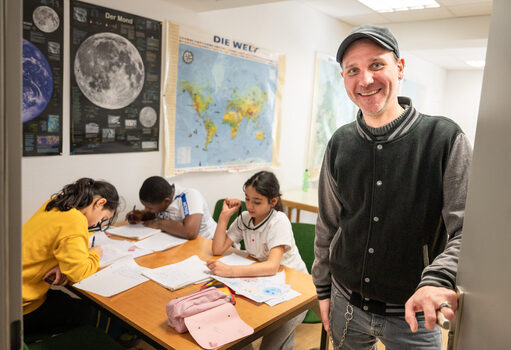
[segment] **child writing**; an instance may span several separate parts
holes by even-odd
[[[216,228],[216,224],[211,216],[206,202],[202,195],[195,189],[187,188],[182,188],[170,183],[162,177],[158,176],[153,176],[146,179],[141,186],[139,193],[139,198],[145,209],[141,211],[139,210],[134,210],[125,215],[129,223],[133,224],[141,222],[146,226],[161,230],[176,236],[188,239],[193,239],[200,235],[207,238],[212,238]]]
[[[227,198],[224,202],[213,240],[212,249],[214,255],[221,255],[234,243],[238,243],[243,239],[247,252],[259,261],[250,265],[240,266],[230,266],[216,260],[207,261],[207,265],[213,274],[226,277],[267,276],[276,274],[281,264],[307,273],[306,267],[300,256],[295,243],[291,225],[287,217],[282,211],[282,204],[280,198],[280,187],[277,179],[272,172],[262,171],[255,174],[245,182],[244,187],[246,206],[247,210],[240,214],[226,232],[230,217],[239,210],[241,203],[239,199],[231,199]],[[263,337],[260,349],[292,349],[294,341],[294,330],[303,320],[306,313],[302,313],[289,321],[273,332]]]
[[[80,299],[74,299],[62,291],[50,289],[50,285],[65,285],[68,281],[77,282],[89,276],[97,271],[102,251],[101,246],[89,247],[89,227],[109,224],[115,216],[119,201],[119,197],[115,187],[107,182],[94,180],[89,178],[81,178],[75,182],[67,185],[59,192],[55,194],[22,226],[22,286],[24,334],[45,333],[59,333],[71,328],[86,324],[91,318],[92,308]]]

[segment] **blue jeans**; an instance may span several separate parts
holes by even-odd
[[[349,323],[344,343],[340,349],[353,350],[376,350],[376,343],[378,339],[384,344],[387,350],[442,350],[442,338],[440,329],[437,325],[434,330],[429,330],[424,327],[424,314],[417,315],[418,325],[418,329],[416,333],[412,333],[409,326],[406,322],[404,316],[382,316],[364,311],[359,308],[353,306],[353,317]],[[348,300],[332,285],[331,303],[330,306],[330,325],[331,335],[335,350],[339,349],[339,345],[345,329],[346,321],[345,315],[347,310]]]

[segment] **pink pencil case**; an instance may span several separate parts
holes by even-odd
[[[189,295],[174,299],[169,302],[166,307],[166,311],[169,325],[174,328],[177,332],[182,333],[186,332],[187,330],[184,320],[186,318],[229,302],[229,297],[224,293],[215,288],[207,288],[191,294]]]
[[[172,300],[167,304],[166,309],[169,325],[175,329],[178,333],[183,333],[188,330],[197,343],[202,347],[206,349],[212,349],[252,334],[255,331],[241,319],[235,308],[229,301],[230,297],[216,288],[207,288],[192,294]]]

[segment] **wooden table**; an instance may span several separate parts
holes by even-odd
[[[164,288],[153,281],[149,280],[129,290],[108,298],[89,292],[73,288],[73,292],[91,300],[98,305],[137,330],[153,344],[166,349],[202,349],[188,333],[180,334],[168,325],[165,306],[171,299],[190,294],[200,289],[200,284],[189,286],[173,292]],[[293,289],[302,294],[298,297],[272,307],[265,304],[260,304],[240,296],[236,298],[236,309],[242,319],[249,325],[254,328],[254,334],[223,346],[218,349],[240,348],[250,343],[261,336],[270,332],[288,320],[312,307],[316,301],[316,292],[310,275],[285,267],[280,267],[286,271],[286,283],[291,284]],[[220,257],[212,257],[211,240],[199,236],[195,239],[168,250],[137,258],[136,262],[141,266],[153,268],[178,262],[196,254],[203,260],[216,259]]]
[[[308,192],[304,192],[301,190],[294,190],[284,191],[281,198],[283,205],[288,208],[288,217],[291,221],[291,217],[293,209],[296,209],[297,212],[296,217],[296,222],[300,222],[300,210],[310,211],[311,212],[318,213],[318,194],[317,189],[313,189],[309,188]]]

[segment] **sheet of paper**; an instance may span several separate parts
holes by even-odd
[[[288,292],[277,297],[270,299],[264,302],[268,305],[273,306],[279,304],[285,301],[290,300],[302,294],[292,289],[291,288]]]
[[[138,239],[138,240],[146,238],[154,234],[161,232],[161,230],[148,227],[146,227],[142,224],[129,224],[124,226],[112,227],[108,228],[107,233],[119,236],[129,238]]]
[[[134,241],[118,240],[111,239],[103,232],[99,231],[90,236],[89,241],[89,246],[93,245],[92,244],[93,237],[95,237],[94,242],[96,246],[101,246],[103,250],[103,255],[100,261],[100,267],[105,267],[118,260],[121,258],[128,256],[134,258],[152,253],[152,250],[140,248],[136,246]]]
[[[149,269],[143,272],[144,275],[162,286],[171,290],[175,290],[203,280],[209,279],[211,276],[205,262],[200,259],[197,255],[191,257],[180,262],[153,269]]]
[[[212,277],[228,286],[238,294],[242,295],[257,302],[265,302],[268,300],[276,298],[288,293],[291,289],[289,285],[281,282],[285,280],[285,271],[282,271],[274,276],[262,277],[244,277],[230,278],[213,275]]]
[[[253,264],[255,261],[239,255],[235,253],[231,254],[223,257],[218,260],[222,262],[225,264],[233,266],[248,265]]]
[[[151,250],[154,251],[162,251],[184,243],[188,241],[187,239],[176,237],[166,233],[161,232],[153,235],[143,240],[136,242],[135,244],[138,248]]]
[[[164,266],[159,268],[151,269],[144,272],[145,276],[153,280],[168,289],[175,290],[194,283],[205,280],[210,278],[209,269],[206,267],[206,263],[200,259],[197,255],[195,255],[178,263]]]
[[[110,242],[111,240],[104,232],[100,231],[97,231],[90,235],[89,240],[89,248],[90,246],[91,248],[93,240],[95,246],[102,246]]]
[[[74,287],[101,295],[101,296],[108,297],[112,296],[129,289],[148,280],[142,273],[146,268],[139,266],[130,256],[122,259],[81,281],[73,285]]]

